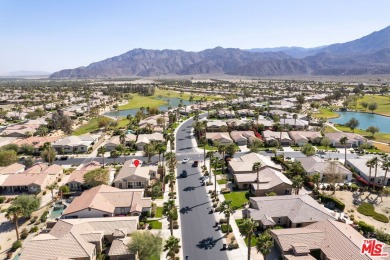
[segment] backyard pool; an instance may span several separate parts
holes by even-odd
[[[65,205],[61,204],[55,204],[53,207],[53,208],[50,214],[49,218],[53,219],[60,218],[62,214],[66,207]]]

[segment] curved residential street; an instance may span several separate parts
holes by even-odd
[[[193,119],[190,119],[181,125],[176,134],[176,146],[178,165],[177,171],[178,173],[178,184],[179,206],[182,235],[182,246],[184,259],[193,260],[203,260],[210,259],[219,260],[228,259],[226,251],[222,250],[223,244],[223,233],[215,227],[216,221],[216,216],[208,213],[212,206],[211,202],[206,190],[205,186],[201,186],[201,168],[203,157],[203,153],[198,153],[195,148],[193,141],[192,128]],[[185,178],[180,178],[180,174],[185,169],[189,175]],[[192,168],[192,162],[197,159],[200,165],[196,168]],[[185,164],[181,162],[185,157],[191,160]]]

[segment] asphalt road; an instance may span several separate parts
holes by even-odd
[[[201,185],[201,162],[197,168],[192,167],[193,160],[203,160],[203,153],[198,154],[193,148],[191,140],[191,136],[192,120],[189,120],[178,129],[176,147],[178,162],[178,175],[180,176],[183,170],[187,170],[187,178],[178,178],[179,209],[181,216],[182,246],[184,258],[189,260],[196,259],[202,260],[211,259],[215,260],[228,259],[226,251],[222,250],[223,245],[222,241],[223,235],[216,227],[216,219],[214,214],[218,213],[209,214],[209,210],[213,208],[205,187]],[[189,158],[190,162],[184,164],[180,161],[184,158]]]

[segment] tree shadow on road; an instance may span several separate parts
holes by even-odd
[[[222,239],[222,237],[218,239],[214,239],[213,237],[208,237],[198,242],[197,247],[201,249],[207,250],[211,249],[215,247],[218,241]]]
[[[181,214],[186,214],[191,211],[192,211],[193,208],[198,207],[202,205],[204,205],[210,203],[209,201],[205,202],[191,207],[188,206],[184,207],[181,208],[180,211]]]

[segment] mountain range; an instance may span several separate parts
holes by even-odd
[[[61,70],[52,74],[50,78],[54,79],[73,78],[102,78],[113,77],[177,75],[219,74],[250,76],[274,76],[297,75],[329,75],[333,76],[344,75],[390,74],[390,26],[353,41],[314,48],[288,47],[243,50],[234,48],[226,48],[218,47],[197,52],[188,52],[181,50],[158,50],[134,49],[126,53],[91,64],[85,67]]]

